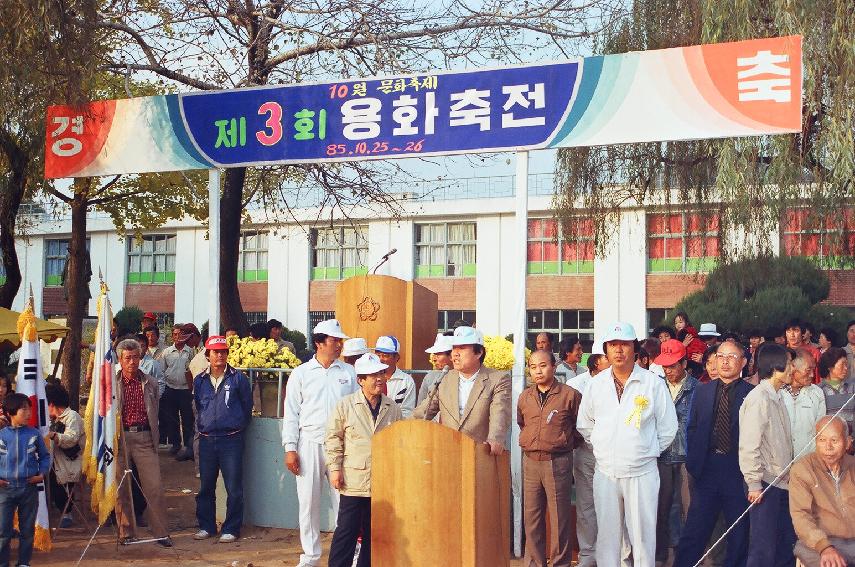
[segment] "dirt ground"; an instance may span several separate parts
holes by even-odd
[[[170,531],[174,546],[170,550],[153,543],[146,543],[128,546],[118,546],[115,528],[109,525],[101,527],[88,550],[81,556],[95,528],[95,519],[89,508],[89,487],[83,489],[78,506],[90,524],[90,529],[86,529],[79,517],[75,514],[75,528],[54,532],[52,552],[34,552],[32,564],[40,566],[63,566],[78,565],[104,567],[135,565],[180,565],[189,567],[216,566],[231,567],[296,566],[301,552],[298,530],[244,527],[239,540],[233,544],[218,544],[215,538],[203,541],[194,541],[191,535],[197,531],[195,516],[195,496],[198,486],[193,461],[177,462],[166,453],[161,452],[161,466]],[[322,538],[324,566],[332,534],[323,533]],[[139,528],[138,537],[150,537],[147,528]],[[58,513],[51,509],[51,526],[56,525]],[[13,542],[12,561],[17,557],[17,542]],[[512,561],[511,566],[520,566],[522,561]]]

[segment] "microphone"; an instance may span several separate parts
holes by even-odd
[[[383,255],[377,265],[372,269],[372,274],[376,274],[376,270],[380,267],[386,262],[388,261],[389,257],[397,252],[397,248],[390,249],[390,251]]]
[[[425,420],[428,420],[427,415],[427,411],[430,407],[432,403],[433,399],[436,395],[438,391],[440,384],[444,378],[450,371],[450,367],[446,365],[442,368],[441,373],[433,385],[429,394],[427,407],[425,413]]]

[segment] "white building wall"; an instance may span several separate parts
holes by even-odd
[[[629,210],[621,214],[618,230],[604,258],[595,258],[594,272],[595,343],[599,343],[604,329],[613,322],[622,321],[632,324],[639,335],[643,337],[646,333],[646,220],[644,210]]]
[[[283,322],[288,328],[301,330],[306,329],[308,322],[309,298],[310,263],[310,249],[307,230],[297,226],[291,226],[282,230],[283,234],[286,257],[282,267],[284,271],[285,289],[272,289],[272,283],[269,278],[268,287],[268,296],[275,293],[281,294],[286,303],[284,312],[278,311],[269,316],[275,316],[282,313],[283,317]]]
[[[267,256],[268,276],[268,293],[267,306],[268,318],[276,318],[281,320],[285,326],[292,328],[287,319],[287,314],[289,303],[289,296],[288,292],[290,281],[287,267],[288,259],[288,241],[283,234],[287,230],[280,229],[275,232],[271,231],[268,237],[268,252]]]
[[[203,285],[207,278],[207,271],[203,274],[197,274],[195,267],[195,262],[201,254],[207,257],[208,251],[207,246],[202,249],[197,247],[195,231],[191,229],[176,230],[175,285],[175,303],[174,316],[176,322],[187,322],[191,321],[199,326],[207,320],[207,309],[197,314],[194,309],[196,296],[207,297],[207,286]]]
[[[502,245],[505,228],[502,223],[503,218],[500,214],[477,218],[477,245],[476,292],[476,325],[486,334],[491,335],[500,334],[502,327],[502,293],[508,286],[509,278],[495,276],[502,273],[503,263],[503,250]]]
[[[41,293],[44,283],[44,238],[33,236],[25,240],[20,239],[16,240],[16,250],[22,277],[22,281],[12,305],[12,309],[19,311],[25,307],[30,287],[32,286],[35,299],[35,312],[37,316],[43,315],[43,307],[41,303]]]
[[[98,231],[90,234],[90,261],[93,274],[89,282],[90,298],[87,312],[91,316],[97,316],[97,300],[100,292],[99,269],[108,287],[110,300],[114,311],[117,311],[123,307],[125,302],[125,287],[127,268],[127,239],[120,239],[114,231]]]

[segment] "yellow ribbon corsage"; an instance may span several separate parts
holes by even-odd
[[[637,395],[634,399],[634,409],[632,413],[628,415],[625,421],[626,425],[633,425],[637,428],[640,429],[642,413],[648,407],[650,403],[648,399],[641,395]]]

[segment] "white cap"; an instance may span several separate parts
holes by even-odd
[[[344,341],[343,347],[342,356],[352,356],[361,355],[370,352],[365,338],[352,338]]]
[[[338,320],[336,319],[332,319],[328,320],[322,321],[315,325],[313,330],[313,334],[323,334],[337,338],[346,339],[351,338],[344,333]]]
[[[399,342],[395,336],[381,336],[377,339],[374,350],[380,352],[388,354],[398,353],[400,347]]]
[[[452,337],[443,335],[442,333],[437,333],[434,344],[424,351],[427,353],[432,354],[446,352],[451,351],[453,347]]]
[[[484,345],[484,340],[483,333],[477,329],[469,326],[460,326],[455,329],[452,339],[452,346],[473,345]]]
[[[629,323],[621,322],[617,322],[606,329],[602,342],[604,344],[608,342],[617,340],[624,341],[637,341],[637,336],[635,330]]]
[[[702,323],[698,332],[698,336],[705,336],[718,337],[721,335],[717,330],[716,324],[712,323]]]
[[[364,354],[358,359],[355,362],[354,366],[357,375],[370,375],[384,370],[388,368],[388,365],[381,363],[376,354],[368,352]]]

